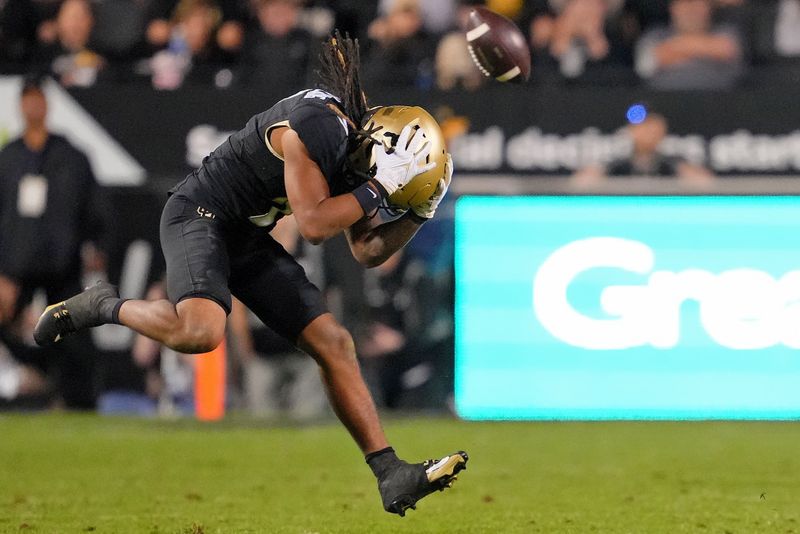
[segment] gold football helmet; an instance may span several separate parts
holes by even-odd
[[[403,128],[410,123],[416,126],[414,135],[423,135],[431,142],[431,151],[426,162],[436,161],[436,167],[415,177],[407,184],[390,195],[388,201],[393,208],[407,209],[426,201],[432,196],[442,178],[448,179],[445,167],[447,156],[443,134],[436,120],[423,108],[415,106],[383,106],[370,109],[361,126],[363,137],[350,155],[350,164],[358,174],[374,176],[377,169],[372,150],[376,142],[388,148],[394,147]]]

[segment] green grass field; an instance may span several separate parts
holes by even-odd
[[[464,448],[472,455],[469,466],[452,490],[429,496],[403,519],[382,511],[372,475],[343,429],[336,424],[307,427],[277,427],[237,421],[206,425],[188,421],[167,422],[70,415],[0,416],[0,532],[114,532],[203,533],[230,532],[341,533],[364,532],[521,532],[665,532],[800,533],[800,423],[468,423],[445,419],[400,419],[387,422],[387,432],[402,457],[417,459]]]

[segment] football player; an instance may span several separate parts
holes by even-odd
[[[449,487],[466,464],[467,455],[461,451],[429,462],[410,464],[398,458],[385,437],[373,401],[360,374],[352,337],[327,310],[319,290],[308,281],[302,268],[268,233],[281,216],[293,213],[303,237],[314,245],[345,231],[353,256],[367,267],[379,265],[407,243],[434,214],[448,187],[453,165],[443,148],[436,123],[427,129],[421,108],[369,108],[360,85],[358,42],[337,34],[323,45],[320,88],[298,92],[255,116],[205,158],[201,166],[172,189],[161,218],[160,236],[167,267],[168,300],[121,300],[115,287],[102,282],[67,300],[47,307],[35,328],[35,340],[42,345],[52,344],[74,331],[110,323],[124,325],[181,353],[203,353],[214,349],[223,339],[232,294],[250,308],[264,323],[311,355],[318,363],[335,412],[361,449],[377,479],[384,510],[402,515],[426,494]],[[423,188],[427,192],[401,216],[384,223],[375,215],[393,194],[415,199]]]

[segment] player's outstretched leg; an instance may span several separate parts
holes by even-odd
[[[385,510],[403,516],[408,508],[414,507],[417,501],[436,490],[442,490],[454,481],[457,473],[465,468],[468,457],[466,453],[460,452],[439,459],[417,464],[410,464],[399,459],[388,443],[383,433],[373,401],[360,373],[352,337],[330,314],[326,313],[317,318],[304,329],[298,341],[301,348],[315,358],[321,369],[323,379],[333,408],[366,456],[367,462],[378,480],[378,485]]]
[[[109,323],[116,322],[114,315],[118,310],[121,301],[116,287],[106,282],[101,281],[75,296],[59,303],[48,306],[42,314],[34,330],[34,340],[41,346],[51,345],[59,341],[65,336],[81,329],[98,326]]]
[[[422,463],[410,464],[398,458],[390,447],[367,455],[367,461],[378,479],[378,485],[384,508],[388,512],[404,516],[407,509],[415,509],[417,501],[436,490],[441,491],[452,486],[459,472],[465,469],[468,458],[467,452],[460,451],[437,460],[429,460]]]

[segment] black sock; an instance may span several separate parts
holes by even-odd
[[[111,313],[111,319],[110,324],[121,324],[119,321],[119,312],[122,305],[125,302],[130,299],[118,299],[114,304]]]
[[[380,479],[400,463],[402,462],[396,455],[394,450],[391,446],[371,453],[366,455],[366,461],[376,477],[376,478]]]

